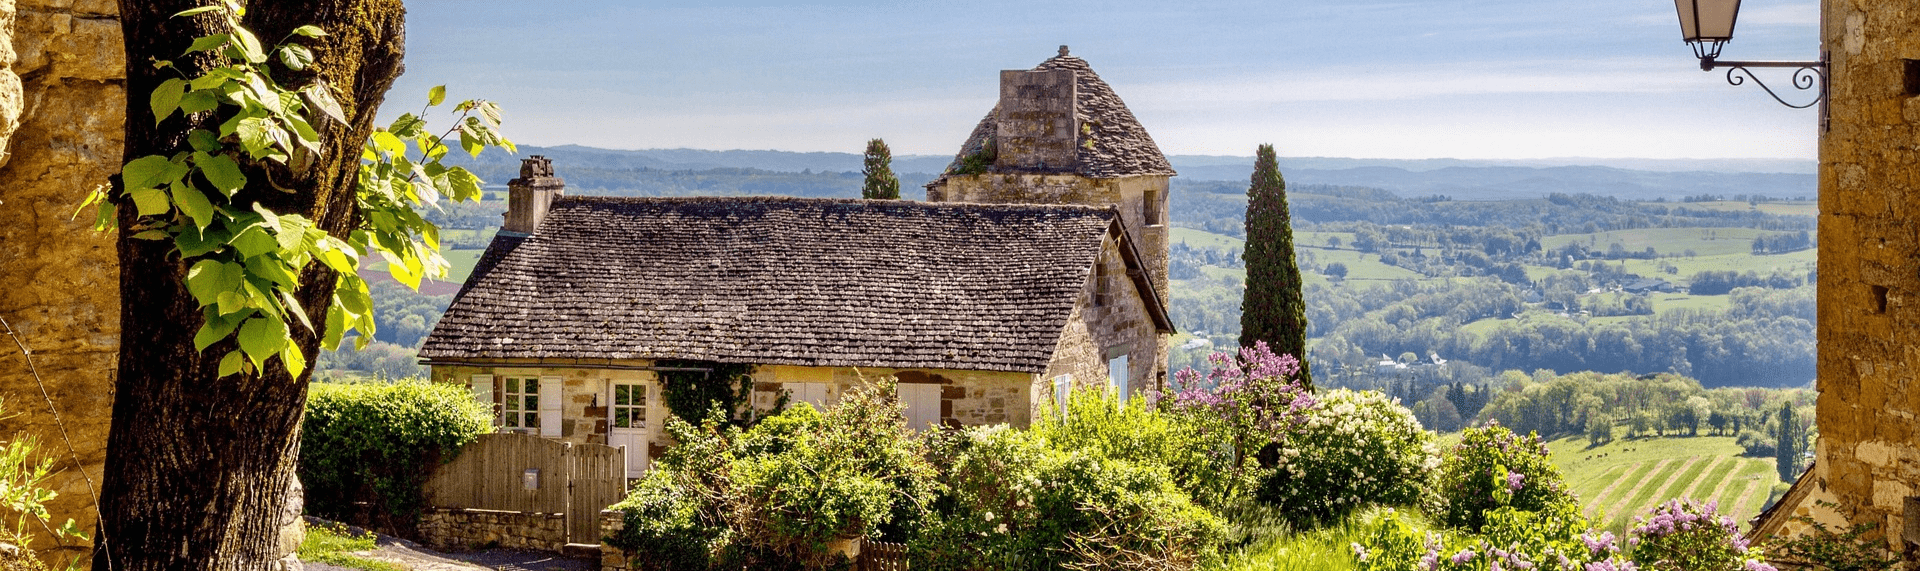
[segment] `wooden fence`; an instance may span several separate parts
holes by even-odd
[[[907,551],[907,546],[903,544],[872,541],[866,541],[863,546],[857,564],[858,571],[904,571],[908,570]]]
[[[625,485],[625,450],[602,445],[566,443],[531,435],[512,433],[486,434],[464,448],[452,462],[437,467],[425,486],[425,500],[429,507],[478,509],[538,513],[567,513],[568,543],[599,543],[599,512],[622,498]]]

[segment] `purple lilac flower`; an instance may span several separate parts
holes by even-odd
[[[1510,471],[1506,478],[1507,485],[1510,491],[1519,491],[1523,486],[1523,482],[1525,478],[1524,474]]]
[[[1476,554],[1470,549],[1463,549],[1449,559],[1456,564],[1463,564],[1473,559]]]

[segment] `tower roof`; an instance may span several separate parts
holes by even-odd
[[[1033,68],[1033,72],[1072,71],[1075,84],[1073,106],[1076,156],[1073,164],[1039,170],[988,167],[987,172],[1046,172],[1069,173],[1098,178],[1113,178],[1137,175],[1176,175],[1175,171],[1150,136],[1111,87],[1100,78],[1086,61],[1069,54],[1066,46],[1061,46],[1060,53]],[[941,178],[961,171],[967,157],[980,153],[1002,128],[999,123],[1004,103],[1000,103],[977,125]],[[1003,99],[1007,96],[1003,87]]]

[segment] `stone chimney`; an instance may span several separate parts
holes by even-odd
[[[509,181],[508,211],[504,214],[505,221],[501,231],[525,235],[533,233],[545,216],[553,199],[563,194],[564,180],[555,176],[550,159],[540,155],[534,155],[522,161],[520,177]]]
[[[1006,70],[1001,72],[1000,99],[996,120],[995,144],[997,148],[996,171],[1070,171],[1074,168],[1077,155],[1076,143],[1079,126],[1076,119],[1077,83],[1075,70],[1042,71]],[[1066,55],[1066,46],[1061,47],[1062,56]]]

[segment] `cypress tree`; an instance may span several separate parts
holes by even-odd
[[[1799,443],[1798,427],[1794,417],[1791,402],[1785,402],[1778,413],[1779,425],[1775,450],[1776,454],[1776,468],[1782,482],[1793,482],[1798,474],[1797,464],[1802,451],[1798,449]]]
[[[1246,285],[1242,308],[1240,345],[1249,346],[1263,340],[1277,354],[1294,354],[1300,361],[1300,377],[1303,385],[1313,387],[1306,356],[1307,321],[1303,296],[1303,284],[1295,256],[1289,210],[1285,193],[1285,183],[1278,169],[1274,148],[1266,143],[1259,147],[1249,190],[1245,222],[1246,243],[1243,255],[1246,271]]]
[[[868,199],[900,199],[899,181],[890,168],[890,150],[882,139],[877,138],[869,141],[865,152],[863,172],[865,176],[861,197]]]

